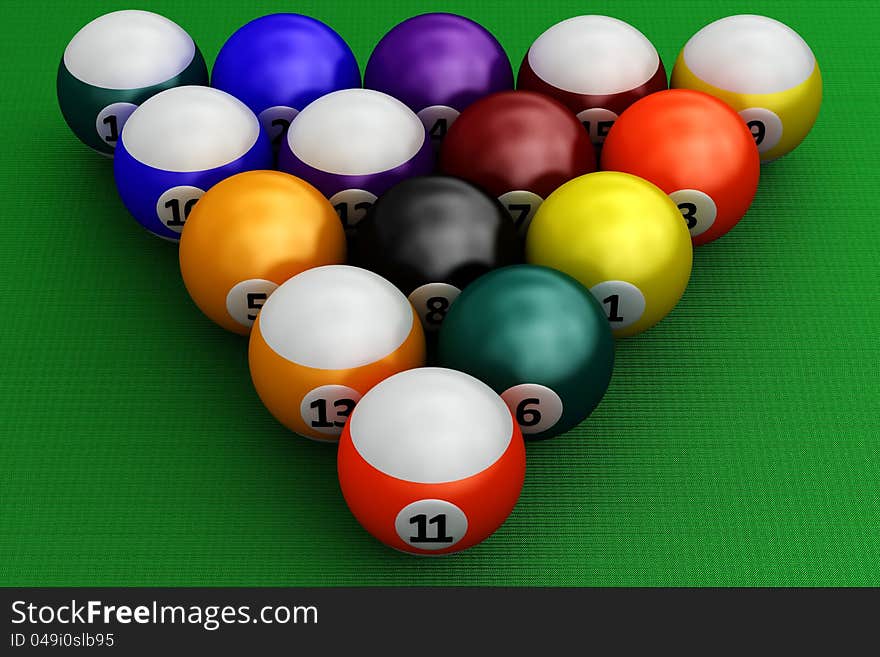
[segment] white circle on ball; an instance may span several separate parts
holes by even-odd
[[[452,107],[441,105],[432,105],[421,110],[416,114],[422,122],[430,138],[439,144],[445,137],[448,130],[459,116],[460,112]]]
[[[395,529],[401,540],[413,547],[424,550],[441,550],[454,545],[462,540],[467,532],[468,522],[465,513],[456,505],[445,500],[433,499],[423,499],[412,503],[401,509],[395,520]]]
[[[643,316],[646,306],[646,300],[641,290],[636,286],[628,282],[619,280],[607,280],[590,287],[590,291],[600,303],[613,330],[626,328],[634,324]]]
[[[747,108],[738,113],[746,123],[750,130],[760,153],[764,153],[778,144],[783,134],[783,124],[779,116],[767,108]]]
[[[97,115],[95,124],[96,130],[100,138],[106,143],[115,148],[121,134],[123,128],[128,119],[138,106],[134,104],[125,102],[120,102],[109,105],[101,110]]]
[[[389,476],[409,482],[435,484],[457,481],[481,473],[498,461],[507,450],[513,437],[513,420],[507,406],[497,393],[476,378],[458,371],[441,368],[419,368],[396,374],[374,386],[362,399],[352,414],[349,426],[353,445],[360,456],[373,467]]]
[[[814,71],[816,60],[809,46],[796,32],[786,25],[769,17],[754,15],[736,15],[720,19],[702,28],[684,46],[683,55],[685,63],[692,73],[701,80],[721,89],[743,94],[769,94],[786,90],[805,82]]]
[[[538,37],[528,51],[528,63],[534,73],[545,82],[561,90],[579,94],[603,95],[621,93],[643,85],[655,75],[660,64],[660,58],[654,46],[639,30],[625,22],[611,17],[596,15],[584,15],[565,20],[551,27]]]
[[[355,228],[365,217],[377,199],[376,195],[366,190],[360,189],[347,189],[339,192],[330,197],[329,201],[336,211],[346,229]]]
[[[109,89],[137,89],[157,85],[178,75],[190,65],[195,53],[195,44],[189,35],[179,26],[167,18],[151,12],[139,10],[121,10],[98,17],[80,29],[67,46],[63,57],[64,65],[74,77],[91,86]]]
[[[514,190],[502,194],[498,199],[508,212],[514,222],[514,224],[521,236],[525,235],[535,214],[542,203],[544,199],[539,195],[529,191],[523,190]]]
[[[157,199],[156,214],[160,221],[169,229],[178,233],[182,232],[185,222],[193,208],[205,191],[197,187],[191,186],[178,186],[167,190]]]
[[[413,329],[414,317],[412,307],[406,297],[386,279],[365,269],[344,265],[328,265],[304,271],[280,285],[266,301],[260,313],[259,328],[262,337],[270,349],[286,360],[315,369],[349,369],[373,363],[389,355],[402,345]]]
[[[616,120],[620,117],[614,112],[604,108],[591,108],[582,111],[576,115],[587,130],[591,140],[594,145],[600,145],[604,143],[608,133]]]
[[[520,427],[522,433],[528,435],[540,433],[548,430],[557,424],[563,413],[563,402],[557,393],[549,387],[538,384],[524,383],[512,387],[504,391],[501,395]]]
[[[408,298],[418,314],[423,326],[426,331],[433,332],[438,331],[445,317],[454,301],[461,293],[460,289],[450,284],[439,282],[435,282],[422,285],[411,292]]]
[[[248,279],[235,284],[229,291],[226,298],[226,309],[230,316],[238,323],[247,328],[252,327],[258,313],[268,298],[279,285],[274,282],[264,279]]]
[[[696,237],[707,231],[714,223],[717,216],[717,207],[713,199],[707,194],[699,190],[691,189],[676,190],[668,195],[676,203],[686,222],[691,236]]]
[[[327,436],[339,436],[355,406],[361,398],[360,393],[348,386],[330,384],[318,387],[312,390],[303,397],[300,406],[300,411],[303,422],[312,430]]]
[[[288,130],[288,144],[293,154],[306,165],[327,173],[354,176],[375,174],[395,168],[407,162],[417,154],[425,142],[426,132],[421,120],[402,102],[381,92],[365,89],[345,89],[328,94],[312,102],[300,112]]]
[[[190,172],[210,170],[230,163],[244,156],[255,145],[260,133],[260,124],[253,112],[239,100],[221,90],[200,86],[192,85],[168,89],[146,100],[129,118],[122,131],[122,140],[126,149],[135,159],[152,168],[175,172]]]
[[[260,123],[270,140],[274,144],[283,138],[293,120],[298,115],[298,110],[291,107],[278,105],[264,109],[258,116]]]

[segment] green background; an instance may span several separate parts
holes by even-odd
[[[880,438],[878,428],[880,329],[878,229],[878,67],[876,2],[599,1],[345,2],[140,1],[139,7],[160,11],[189,30],[211,63],[225,38],[247,20],[271,11],[299,11],[331,23],[353,47],[363,67],[373,44],[390,26],[417,12],[443,10],[465,14],[495,32],[517,66],[529,43],[551,23],[580,13],[606,13],[634,23],[655,43],[668,69],[686,38],[709,21],[733,13],[767,13],[791,25],[812,45],[825,75],[825,100],[816,129],[795,153],[762,169],[761,186],[751,212],[729,236],[697,250],[690,287],[674,313],[648,333],[618,343],[617,368],[606,398],[588,422],[564,437],[528,446],[528,474],[520,503],[504,527],[482,545],[454,557],[422,559],[399,554],[375,542],[350,516],[337,488],[334,449],[295,438],[279,426],[262,407],[249,381],[245,340],[212,326],[190,302],[179,278],[176,247],[147,234],[126,214],[114,190],[111,163],[79,144],[64,125],[53,96],[57,63],[69,38],[88,20],[126,4],[82,0],[74,3],[3,1],[0,185],[0,468],[0,583],[7,585],[847,585],[880,584]]]

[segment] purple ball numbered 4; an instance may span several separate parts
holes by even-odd
[[[230,36],[219,52],[212,71],[212,86],[227,92],[243,101],[258,117],[277,150],[290,123],[299,111],[319,97],[337,90],[361,86],[360,69],[352,50],[332,28],[313,18],[293,13],[281,13],[261,17],[247,23]]]
[[[385,92],[400,100],[417,113],[427,129],[435,148],[439,147],[450,125],[467,106],[479,99],[492,93],[513,89],[514,81],[509,58],[501,45],[489,31],[470,19],[450,13],[428,13],[407,19],[390,30],[374,48],[365,70],[364,87]]]
[[[425,128],[412,110],[398,100],[378,91],[363,89],[350,89],[335,92],[319,98],[299,113],[291,124],[279,154],[279,168],[305,180],[322,192],[335,208],[349,236],[353,235],[359,222],[363,219],[378,197],[397,183],[408,178],[431,173],[434,165],[430,143]]]
[[[165,91],[152,97],[133,112],[122,131],[114,160],[114,173],[118,191],[125,206],[141,225],[156,236],[177,242],[189,212],[201,196],[216,183],[242,171],[272,168],[273,160],[271,145],[257,118],[245,104],[223,91],[201,86],[184,86]]]

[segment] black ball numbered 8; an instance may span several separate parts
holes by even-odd
[[[451,305],[466,286],[484,273],[502,266],[522,262],[523,245],[505,209],[494,199],[473,185],[457,178],[440,176],[411,178],[398,184],[383,195],[361,225],[354,252],[355,263],[376,272],[392,282],[408,296],[428,333],[439,329]]]

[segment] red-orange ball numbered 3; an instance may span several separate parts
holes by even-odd
[[[750,130],[741,117],[723,101],[699,91],[677,89],[658,92],[641,99],[626,110],[611,129],[605,142],[601,161],[603,169],[629,173],[648,180],[670,195],[684,216],[695,247],[719,238],[732,229],[746,213],[756,193],[760,172],[760,155]]]

